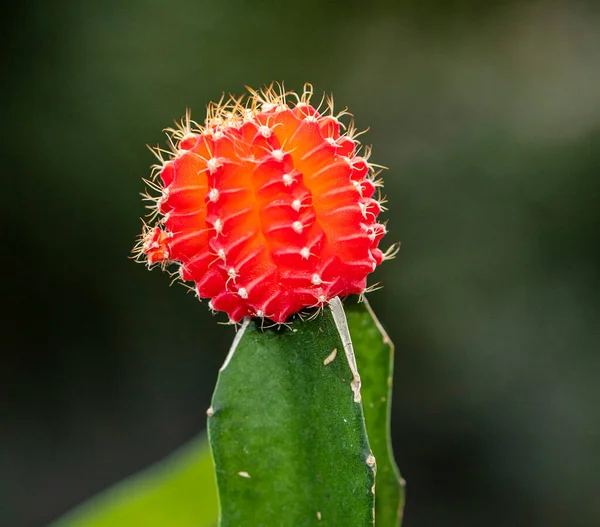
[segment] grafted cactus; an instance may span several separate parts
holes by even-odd
[[[395,250],[384,253],[377,247],[386,230],[378,220],[382,200],[374,196],[380,181],[374,166],[369,163],[370,149],[361,155],[353,122],[344,128],[329,99],[323,113],[311,104],[312,86],[306,85],[301,96],[274,85],[259,92],[249,90],[249,96],[209,105],[204,126],[197,125],[187,115],[178,128],[169,131],[170,153],[157,149],[159,161],[150,184],[158,193],[151,198],[155,225],[145,226],[137,248],[139,257],[150,265],[176,265],[180,280],[192,282],[198,298],[208,298],[211,310],[226,312],[231,323],[243,322],[220,374],[208,419],[209,438],[216,466],[222,526],[374,525],[376,459],[370,448],[361,402],[361,382],[349,331],[340,297],[367,292],[367,276]],[[401,493],[389,448],[385,451],[388,479],[396,481],[395,496]],[[387,444],[386,423],[379,421],[374,430]],[[395,515],[383,514],[380,525],[397,522],[398,501]]]

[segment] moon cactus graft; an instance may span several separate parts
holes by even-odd
[[[150,266],[176,264],[180,280],[193,282],[198,297],[210,299],[210,309],[226,312],[232,322],[237,322],[246,316],[267,318],[281,324],[292,314],[309,307],[323,306],[333,297],[364,293],[367,288],[367,277],[391,252],[384,253],[377,247],[387,228],[377,220],[383,203],[375,194],[382,181],[377,179],[377,167],[369,162],[370,148],[361,153],[357,132],[351,121],[346,128],[339,119],[348,112],[333,115],[333,102],[328,98],[324,112],[310,104],[312,87],[306,84],[301,95],[271,86],[259,92],[250,90],[246,97],[209,104],[204,126],[197,125],[187,116],[177,128],[167,130],[172,151],[154,149],[160,161],[147,184],[158,194],[146,197],[151,200],[153,225],[145,225],[136,249],[138,256]]]

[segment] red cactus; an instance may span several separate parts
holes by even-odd
[[[139,253],[149,265],[178,263],[181,280],[194,282],[198,297],[209,298],[211,309],[226,312],[232,321],[239,321],[245,316],[267,317],[279,323],[306,307],[323,305],[333,297],[364,293],[366,278],[385,257],[377,245],[387,230],[377,219],[382,204],[373,196],[378,183],[367,155],[358,156],[356,134],[352,125],[342,135],[340,121],[333,115],[331,102],[326,116],[310,105],[312,86],[306,85],[302,96],[269,87],[259,93],[251,91],[247,101],[231,99],[227,104],[209,104],[205,127],[194,126],[188,117],[179,129],[170,131],[173,151],[165,162],[154,168],[162,182],[149,183],[161,193],[155,200],[158,225],[152,228],[146,226],[139,245]]]

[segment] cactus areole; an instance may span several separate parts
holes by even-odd
[[[178,278],[191,282],[199,298],[210,299],[210,309],[226,312],[233,323],[247,316],[265,318],[281,324],[292,314],[309,307],[323,306],[333,297],[365,293],[367,277],[387,256],[377,247],[386,230],[377,220],[383,202],[374,195],[379,184],[374,165],[369,163],[369,148],[361,154],[356,130],[351,121],[346,128],[339,120],[346,112],[334,116],[332,100],[326,100],[325,111],[310,105],[312,87],[307,84],[301,96],[274,85],[257,92],[250,90],[247,97],[209,105],[204,126],[197,125],[187,116],[177,128],[168,130],[171,151],[154,149],[160,161],[147,184],[158,195],[149,196],[152,225],[145,225],[137,247],[138,256],[149,265],[178,265]]]

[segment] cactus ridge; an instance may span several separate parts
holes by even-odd
[[[368,162],[370,148],[361,155],[358,134],[351,121],[346,128],[339,119],[348,112],[334,115],[332,99],[327,99],[324,112],[310,104],[312,88],[308,83],[301,95],[286,91],[279,85],[272,85],[259,92],[250,90],[247,97],[209,104],[204,126],[200,126],[187,116],[176,128],[167,130],[171,150],[154,149],[160,163],[155,165],[148,185],[157,195],[146,194],[154,225],[145,225],[136,249],[138,257],[149,265],[178,265],[177,277],[193,283],[197,297],[210,299],[210,309],[226,312],[233,323],[247,316],[264,317],[281,324],[292,314],[307,307],[322,306],[334,297],[365,293],[367,277],[391,252],[384,253],[377,247],[387,228],[377,221],[383,200],[376,197],[378,167]]]

